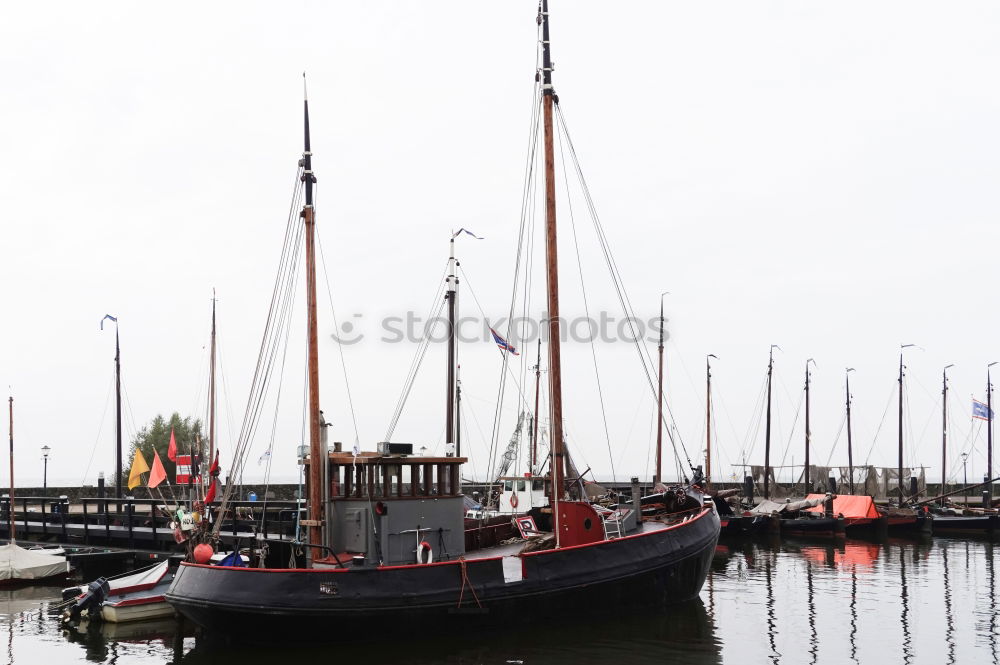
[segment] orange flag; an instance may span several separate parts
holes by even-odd
[[[167,454],[169,460],[176,462],[177,448],[175,439],[174,428],[171,429],[169,444]]]
[[[154,459],[147,486],[151,489],[155,488],[165,480],[167,475],[158,454],[154,447]]]

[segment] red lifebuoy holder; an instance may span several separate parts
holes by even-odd
[[[433,563],[433,551],[430,545],[427,541],[421,541],[417,547],[416,558],[416,563],[418,564]]]
[[[511,496],[510,501],[512,508],[517,508],[518,504],[518,498],[516,494],[515,494]]]

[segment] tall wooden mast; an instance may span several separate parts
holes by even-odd
[[[216,304],[215,291],[213,287],[212,312],[212,318],[209,387],[209,453],[207,461],[209,468],[214,462],[215,455],[216,425],[216,355],[217,351],[216,340]],[[211,479],[206,478],[207,474],[203,474],[203,485],[206,479],[211,483]]]
[[[947,481],[946,465],[947,443],[947,396],[948,390],[947,369],[953,366],[953,364],[943,367],[942,376],[942,460],[941,485],[940,494],[945,494],[946,490],[945,486]],[[942,496],[941,504],[942,506],[946,503]]]
[[[552,83],[552,65],[550,44],[548,0],[541,0],[538,20],[542,29],[542,68],[541,72],[544,144],[545,188],[546,208],[546,261],[549,349],[549,379],[552,462],[551,466],[552,480],[553,522],[557,548],[560,542],[560,517],[558,504],[564,494],[564,484],[563,415],[562,411],[560,335],[558,283],[558,265],[556,211],[556,186],[554,168],[554,149],[553,108],[557,100]]]
[[[663,407],[663,383],[664,331],[663,294],[661,294],[660,311],[659,321],[660,325],[658,351],[659,358],[658,381],[657,437],[656,452],[656,465],[654,477],[654,486],[662,481],[662,451],[663,417],[662,409]]]
[[[104,321],[109,320],[115,323],[116,329],[115,375],[116,393],[116,468],[115,472],[116,484],[116,498],[123,499],[122,484],[122,420],[121,397],[121,375],[120,348],[118,326],[118,318],[107,313],[101,320],[100,327],[103,331]],[[122,511],[120,503],[117,510]]]
[[[710,487],[711,479],[711,417],[712,403],[711,380],[711,373],[710,358],[718,358],[713,354],[706,355],[706,458],[705,481],[706,487]]]
[[[305,226],[308,358],[309,438],[310,442],[308,529],[309,545],[325,546],[323,491],[324,465],[328,464],[321,443],[318,352],[316,279],[315,216],[313,202],[313,186],[316,180],[312,170],[308,99],[306,94],[304,100],[304,150],[301,163],[306,202],[301,213]],[[314,548],[308,548],[308,555],[315,555]]]
[[[906,495],[903,474],[903,444],[904,440],[903,417],[903,400],[904,396],[903,392],[904,388],[903,383],[904,374],[903,353],[904,349],[916,346],[915,344],[901,344],[899,367],[898,384],[898,469],[899,498],[901,507]]]
[[[851,416],[851,405],[852,397],[849,386],[849,373],[855,369],[847,368],[845,373],[846,377],[846,414],[847,436],[848,468],[849,466],[849,485],[851,495],[855,494],[853,470],[852,435]]]
[[[811,439],[810,416],[810,384],[811,380],[810,363],[815,365],[815,361],[811,358],[806,361],[805,376],[805,449],[804,478],[807,494],[812,492],[812,487],[810,483],[810,443]]]
[[[903,355],[901,351],[900,355],[898,381],[898,477],[899,501],[901,506],[905,495],[904,489],[903,468],[903,441],[904,437],[903,430],[903,378],[904,374]]]
[[[455,453],[456,457],[461,457],[461,388],[460,365],[456,365],[456,372],[455,401]]]
[[[533,475],[537,473],[540,465],[538,465],[537,456],[538,426],[540,383],[540,356],[541,338],[538,339],[537,346],[537,354],[535,370],[535,376],[536,380],[534,409],[532,427],[531,467],[529,469]]]
[[[987,392],[988,422],[987,471],[984,479],[988,482],[987,488],[988,507],[992,507],[993,489],[992,477],[993,439],[993,429],[992,424],[993,420],[992,399],[992,384],[990,378],[990,367],[998,363],[992,361],[987,368]]]
[[[454,234],[450,241],[449,274],[446,281],[446,290],[445,297],[448,307],[447,336],[448,349],[447,356],[447,387],[445,439],[447,455],[455,454],[455,418],[454,414],[456,397],[455,352],[455,315],[457,288],[457,283],[455,253],[455,239]]]
[[[8,510],[10,543],[14,544],[16,535],[15,531],[14,508],[14,501],[15,497],[14,486],[14,450],[13,427],[13,398],[11,394],[9,397],[9,461],[10,473],[9,496]]]
[[[764,477],[764,499],[770,499],[770,486],[769,482],[770,468],[771,419],[772,386],[773,364],[773,351],[776,346],[772,344],[769,353],[769,361],[767,375],[766,427],[765,428],[765,454]]]

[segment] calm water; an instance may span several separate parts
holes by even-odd
[[[554,629],[523,630],[498,627],[496,635],[394,643],[389,629],[386,640],[377,644],[309,650],[277,649],[213,649],[177,631],[173,621],[65,629],[45,608],[59,599],[58,588],[34,588],[0,592],[0,614],[7,662],[22,665],[77,663],[179,663],[205,665],[285,665],[291,662],[353,663],[525,663],[655,663],[660,664],[741,663],[930,663],[999,663],[997,605],[994,592],[998,550],[990,542],[890,540],[882,543],[853,541],[836,545],[805,541],[774,543],[721,543],[700,602],[650,616],[617,616],[613,608],[593,607],[594,620]]]

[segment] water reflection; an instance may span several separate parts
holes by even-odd
[[[375,654],[371,644],[337,645],[337,660],[344,662],[373,662],[417,664],[446,663],[451,665],[530,663],[578,665],[582,663],[717,664],[722,662],[713,620],[702,601],[660,610],[655,616],[638,615],[614,617],[614,608],[595,608],[592,617],[550,627],[538,625],[528,629],[499,627],[490,634],[464,635],[454,633],[446,640],[438,638],[397,643],[388,634],[386,642],[378,644]],[[288,645],[272,648],[238,648],[218,646],[203,642],[187,653],[181,662],[185,665],[219,665],[223,663],[245,665],[271,665],[289,660]],[[330,658],[329,646],[294,650],[294,660],[302,662],[328,662]]]
[[[905,550],[901,547],[899,552],[900,572],[901,623],[903,638],[903,652],[904,662],[908,663],[912,662],[913,655],[911,645],[911,639],[909,625],[909,617],[908,594],[906,572]]]
[[[852,567],[851,572],[850,616],[850,631],[849,635],[850,655],[852,662],[859,663],[857,656],[857,640],[856,640],[858,629],[857,596],[857,570]]]
[[[485,664],[579,664],[592,662],[669,664],[762,663],[797,665],[808,663],[998,663],[998,604],[994,594],[998,549],[991,543],[959,540],[866,542],[733,542],[719,547],[700,602],[669,609],[655,608],[636,614],[621,614],[616,607],[580,607],[576,615],[559,617],[559,624],[512,628],[500,625],[488,633],[465,634],[456,629],[446,640],[439,637],[400,643],[392,638],[391,626],[385,626],[386,639],[376,644],[337,647],[336,658],[344,662]],[[330,648],[304,649],[285,643],[273,649],[220,648],[179,630],[173,621],[119,625],[83,624],[66,628],[44,609],[59,599],[58,588],[33,587],[0,592],[0,628],[7,631],[6,663],[13,665],[80,663],[155,663],[177,665],[283,665],[288,662],[331,661]]]
[[[986,589],[989,600],[989,626],[988,635],[993,664],[998,663],[997,654],[996,625],[997,623],[997,608],[995,590],[995,565],[993,552],[994,548],[993,543],[986,543],[985,547],[987,555],[987,571],[988,585]]]
[[[816,610],[814,596],[812,566],[812,562],[807,562],[806,570],[807,576],[807,614],[810,631],[809,650],[811,657],[810,663],[814,664],[817,662],[818,654],[818,641],[816,621]]]
[[[770,647],[769,659],[775,664],[779,663],[781,654],[777,650],[776,644],[777,632],[777,622],[775,609],[774,588],[771,571],[771,562],[769,559],[765,564],[767,599],[767,629]]]
[[[950,572],[948,562],[948,548],[942,548],[941,554],[942,558],[943,568],[944,606],[945,611],[946,629],[945,638],[947,645],[948,665],[954,665],[955,661],[954,620],[954,616],[952,610],[952,605],[950,581]]]

